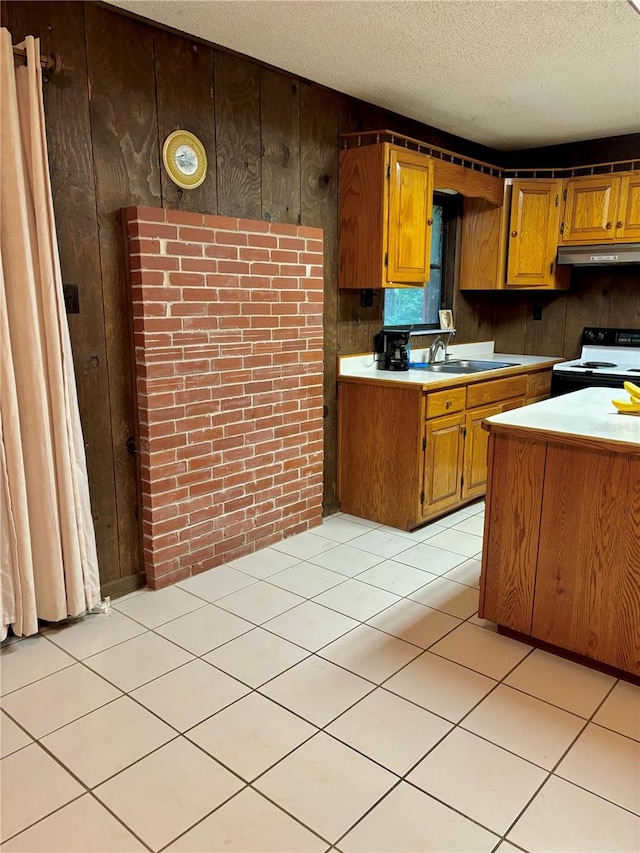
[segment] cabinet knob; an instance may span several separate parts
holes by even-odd
[[[619,229],[621,229],[623,226],[623,221],[618,221],[616,224],[616,228]]]
[[[448,410],[451,406],[452,405],[451,401],[447,401],[445,404],[445,409],[447,409]]]
[[[517,231],[512,231],[511,233],[511,237],[516,237],[518,233]]]
[[[430,226],[433,224],[433,219],[431,218],[430,217],[427,221],[427,225]]]
[[[608,231],[609,230],[612,228],[612,222],[610,221],[606,223],[605,227]]]

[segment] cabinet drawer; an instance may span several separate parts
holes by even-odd
[[[548,396],[550,392],[551,380],[551,371],[549,370],[537,373],[529,373],[527,376],[527,392],[527,398]]]
[[[426,417],[427,419],[447,414],[453,414],[462,411],[465,405],[466,388],[461,387],[427,394],[426,409]]]
[[[527,376],[523,374],[518,376],[473,384],[468,386],[466,400],[467,409],[520,396],[525,396],[527,389]]]

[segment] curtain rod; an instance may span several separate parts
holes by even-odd
[[[54,74],[62,70],[64,66],[60,56],[56,54],[49,55],[51,56],[40,55],[39,60],[42,69]],[[27,56],[26,52],[26,48],[14,45],[13,50],[14,57],[25,59],[25,65]]]

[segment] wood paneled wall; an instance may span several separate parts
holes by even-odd
[[[492,305],[494,310],[494,337],[497,351],[541,355],[552,355],[574,358],[579,357],[581,346],[580,341],[583,328],[588,325],[640,329],[640,275],[637,267],[581,268],[572,269],[570,290],[559,293],[538,294],[520,293],[473,294],[487,306]],[[541,320],[533,320],[534,308],[541,312]]]
[[[58,52],[68,69],[45,84],[45,107],[54,201],[64,282],[79,285],[80,313],[69,317],[104,593],[119,594],[139,583],[141,572],[137,464],[129,439],[137,433],[130,316],[120,209],[133,205],[161,205],[175,209],[304,224],[323,228],[325,251],[325,451],[324,512],[336,510],[336,354],[370,351],[383,314],[379,298],[371,308],[360,308],[359,293],[337,291],[337,170],[340,133],[384,127],[500,166],[504,154],[277,71],[247,59],[131,18],[94,2],[2,2],[2,22],[17,43],[30,33],[41,38],[42,53]],[[543,321],[529,322],[534,298],[505,294],[459,294],[456,306],[458,342],[496,338],[499,348],[517,352],[570,353],[578,325],[603,319],[603,304],[612,322],[639,316],[638,296],[627,273],[591,277],[560,297],[544,297]],[[161,167],[161,144],[168,133],[180,126],[192,130],[203,140],[210,161],[207,180],[193,192],[176,188]]]

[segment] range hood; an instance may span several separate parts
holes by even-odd
[[[558,248],[557,264],[580,266],[603,266],[627,264],[640,264],[640,243],[628,243],[624,244],[597,245],[562,247]]]

